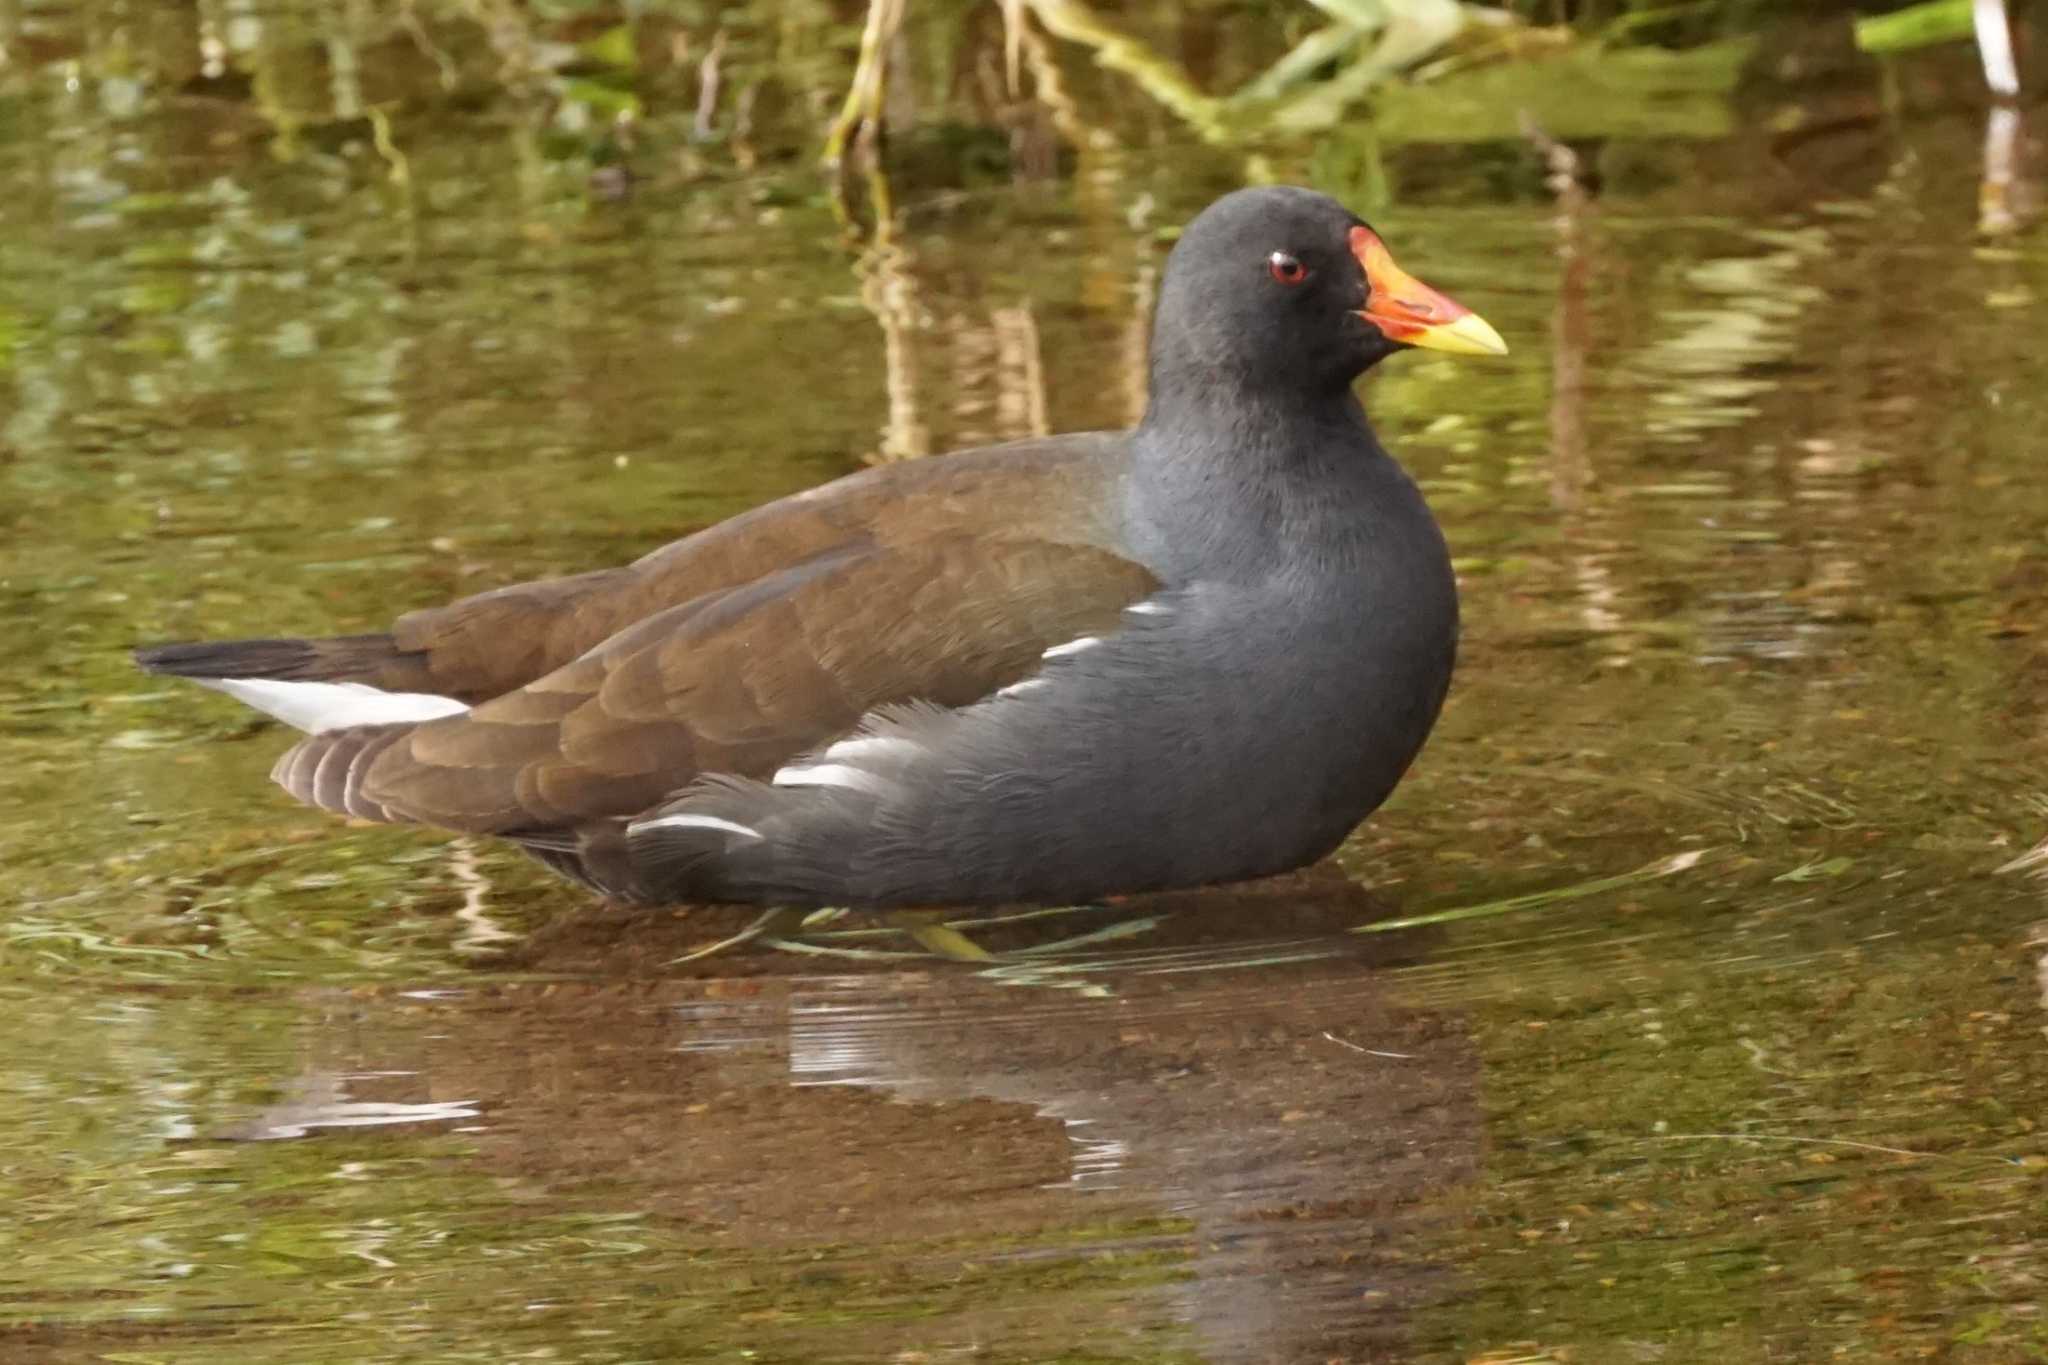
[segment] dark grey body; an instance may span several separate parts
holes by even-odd
[[[1389,795],[1432,729],[1451,677],[1457,634],[1456,593],[1444,540],[1414,484],[1375,441],[1349,392],[1319,411],[1272,422],[1239,403],[1240,422],[1085,439],[1043,457],[1110,463],[1078,479],[1120,489],[1106,532],[1165,585],[1149,606],[1085,652],[1046,660],[1041,686],[955,710],[904,708],[882,715],[863,732],[909,742],[860,766],[874,774],[874,791],[712,778],[666,810],[715,816],[758,831],[758,838],[707,828],[645,828],[631,839],[633,892],[650,899],[736,899],[775,903],[889,905],[1065,900],[1249,878],[1300,866],[1326,854]]]

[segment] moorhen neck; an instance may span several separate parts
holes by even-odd
[[[1458,602],[1444,541],[1416,487],[1375,440],[1351,385],[1364,370],[1404,346],[1497,355],[1506,348],[1484,321],[1400,271],[1373,230],[1332,199],[1301,189],[1259,188],[1226,195],[1190,223],[1167,261],[1155,322],[1147,414],[1135,430],[1030,440],[862,471],[683,538],[622,568],[518,585],[402,616],[387,633],[166,645],[137,652],[144,669],[193,678],[308,731],[272,774],[298,800],[362,818],[500,835],[596,891],[635,902],[745,901],[798,906],[1067,901],[1275,874],[1324,856],[1391,792],[1433,726],[1452,674]]]

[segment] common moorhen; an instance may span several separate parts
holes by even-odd
[[[1156,313],[1146,414],[1135,430],[1034,439],[863,471],[735,517],[618,568],[500,589],[401,617],[387,634],[166,645],[137,653],[144,669],[196,679],[308,732],[272,774],[298,800],[367,819],[500,835],[593,889],[628,900],[884,906],[1072,900],[1274,874],[1319,859],[1388,796],[1431,730],[1452,673],[1459,610],[1445,543],[1417,488],[1374,439],[1352,382],[1402,346],[1497,355],[1506,347],[1486,322],[1398,269],[1375,231],[1332,199],[1299,188],[1256,188],[1225,195],[1190,223],[1168,258]]]

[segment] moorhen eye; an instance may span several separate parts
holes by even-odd
[[[1275,251],[1268,258],[1269,271],[1274,280],[1284,285],[1298,285],[1305,281],[1309,274],[1308,268],[1297,258],[1285,252]]]

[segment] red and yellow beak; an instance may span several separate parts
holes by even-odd
[[[1362,226],[1350,229],[1350,246],[1366,275],[1370,291],[1369,304],[1358,315],[1379,328],[1390,340],[1409,346],[1465,355],[1506,355],[1508,348],[1495,329],[1473,312],[1417,280],[1395,264],[1388,249],[1376,233]]]

